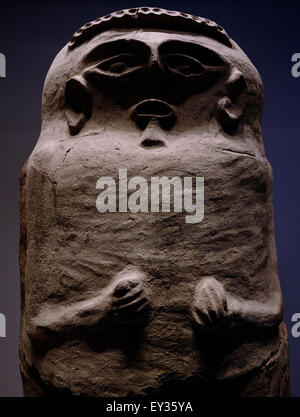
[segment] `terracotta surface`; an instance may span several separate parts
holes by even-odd
[[[282,316],[282,301],[278,276],[273,224],[272,193],[272,172],[264,152],[261,131],[263,88],[258,72],[237,44],[215,22],[182,13],[147,7],[117,12],[84,26],[54,60],[45,81],[41,135],[21,175],[21,234],[20,257],[22,293],[22,323],[20,358],[25,396],[61,395],[124,396],[134,394],[284,396],[289,394],[287,335]],[[119,169],[127,169],[128,179],[139,176],[150,182],[152,177],[204,177],[204,219],[197,223],[187,223],[185,212],[99,212],[95,204],[100,192],[96,187],[98,179],[110,176],[119,184]]]

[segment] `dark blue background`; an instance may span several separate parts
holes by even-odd
[[[274,172],[274,198],[276,238],[279,262],[279,270],[285,305],[285,316],[290,335],[292,313],[300,312],[300,305],[299,202],[299,187],[300,115],[298,103],[300,96],[300,80],[291,76],[291,56],[296,52],[300,53],[300,27],[299,20],[300,4],[292,1],[222,1],[210,0],[194,1],[190,0],[166,1],[102,1],[98,0],[70,1],[2,1],[0,9],[0,52],[5,54],[7,59],[7,78],[0,79],[0,83],[1,191],[1,271],[0,312],[5,314],[7,319],[7,339],[0,339],[0,396],[17,396],[22,394],[18,366],[19,295],[18,262],[18,175],[22,165],[32,150],[39,135],[41,94],[45,75],[54,57],[80,26],[89,21],[119,9],[140,6],[155,6],[178,10],[209,18],[220,24],[248,55],[261,74],[265,90],[265,106],[263,126],[265,148]],[[300,338],[296,339],[290,336],[290,362],[293,396],[300,396],[300,354]]]

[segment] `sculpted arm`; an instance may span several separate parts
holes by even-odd
[[[144,292],[143,283],[143,275],[138,271],[132,271],[128,270],[118,275],[120,276],[97,294],[81,301],[61,306],[49,305],[43,308],[39,314],[30,321],[27,327],[27,332],[31,340],[48,340],[54,333],[69,334],[75,333],[79,331],[91,331],[98,326],[106,322],[118,321],[122,324],[127,322],[131,323],[135,323],[140,320],[147,306],[147,299]]]
[[[222,326],[226,325],[230,328],[238,326],[272,327],[280,324],[283,318],[282,299],[280,290],[271,292],[265,302],[253,300],[246,300],[232,295],[227,292],[222,284],[213,277],[208,277],[203,279],[197,284],[192,304],[192,315],[195,322],[202,330],[211,329],[218,329]]]

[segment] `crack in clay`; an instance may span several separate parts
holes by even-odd
[[[256,156],[255,155],[245,151],[243,152],[236,151],[229,149],[225,149],[225,148],[223,149],[219,149],[219,151],[224,152],[226,152],[239,155],[244,156],[248,156],[252,158],[256,159]]]

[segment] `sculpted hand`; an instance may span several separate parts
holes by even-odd
[[[114,317],[123,321],[130,321],[141,318],[145,312],[148,305],[148,301],[144,290],[143,277],[139,274],[128,274],[128,276],[122,278],[116,285],[113,290],[113,295],[112,310]]]
[[[197,284],[192,305],[192,314],[196,323],[203,328],[210,328],[219,327],[228,316],[227,296],[223,285],[218,281],[211,277],[203,279]]]

